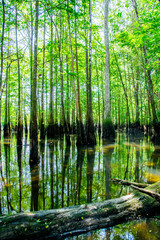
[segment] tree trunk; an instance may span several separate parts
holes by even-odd
[[[18,79],[18,121],[17,138],[17,144],[20,145],[22,144],[22,138],[23,132],[22,132],[23,130],[21,116],[21,78],[20,71],[19,54],[18,37],[18,31],[17,14],[17,5],[16,7],[16,24],[15,28],[16,34],[16,47],[17,63]]]
[[[32,104],[31,111],[31,126],[30,145],[30,163],[34,163],[38,161],[39,157],[38,156],[38,135],[37,116],[37,60],[38,42],[38,24],[39,6],[39,2],[40,1],[36,0],[36,10],[35,25],[35,29],[34,48],[34,59],[33,78],[32,91],[31,100]]]
[[[35,212],[36,213],[22,213],[11,216],[4,216],[0,217],[0,226],[1,240],[8,239],[38,239],[62,239],[68,236],[72,236],[87,232],[92,230],[114,226],[132,219],[136,219],[140,215],[143,217],[149,217],[160,213],[160,202],[145,193],[142,193],[138,190],[131,194],[120,198],[108,200],[101,202],[59,209]],[[160,182],[158,182],[146,188],[149,191],[160,193]]]
[[[135,123],[138,128],[140,125],[139,110],[139,96],[138,96],[139,94],[138,81],[135,81],[135,77],[133,68],[132,57],[131,60],[131,64],[132,78],[134,90],[135,105],[136,107],[136,116]],[[138,67],[137,70],[137,77],[139,76],[138,71]]]
[[[79,112],[78,99],[76,88],[75,78],[74,74],[75,76],[74,64],[73,49],[72,44],[71,33],[70,18],[69,13],[69,9],[68,12],[68,23],[69,33],[70,49],[71,54],[72,66],[72,70],[73,78],[72,76],[73,82],[73,88],[75,97],[76,111],[76,122],[78,122],[78,116]],[[68,1],[67,3],[67,8],[68,6]]]
[[[68,55],[66,55],[66,61],[67,69],[66,67],[67,82],[67,90],[66,97],[66,101],[67,107],[66,105],[67,111],[67,117],[66,118],[67,124],[69,131],[69,133],[71,128],[70,127],[70,87],[69,76],[69,72],[68,59]]]
[[[34,97],[31,95],[33,94],[32,90],[33,86],[33,11],[32,0],[31,0],[30,5],[31,22],[31,27],[30,32],[31,30],[30,37],[30,48],[29,46],[30,54],[30,93],[31,99]],[[31,111],[30,118],[30,137],[32,134],[31,130],[32,128],[32,100],[31,101],[30,106],[30,113]]]
[[[41,112],[42,110],[41,116],[40,131],[40,137],[41,139],[45,139],[45,131],[44,116],[44,86],[45,70],[45,36],[46,32],[45,19],[45,15],[44,17],[44,30],[43,35],[44,33],[43,38],[43,66],[42,81],[42,87],[41,102]]]
[[[3,15],[2,25],[2,29],[1,42],[1,62],[0,77],[0,142],[1,140],[1,108],[2,92],[3,92],[2,89],[2,84],[3,80],[2,82],[3,78],[2,80],[3,74],[3,51],[4,41],[4,37],[5,21],[5,4],[4,0],[2,0],[3,11],[2,15]]]
[[[62,115],[61,113],[62,117],[61,124],[63,132],[61,133],[65,133],[65,136],[67,145],[70,145],[71,144],[70,139],[69,132],[69,128],[67,123],[65,114],[64,99],[64,90],[63,73],[63,54],[61,52],[62,44],[63,42],[62,37],[63,39],[62,32],[62,12],[60,12],[60,30],[59,47],[59,53],[60,67],[60,71],[61,87],[61,107]],[[63,29],[64,31],[64,28]]]
[[[109,47],[109,35],[108,22],[109,8],[109,4],[110,0],[105,0],[104,2],[105,6],[104,15],[104,26],[105,44],[105,98],[104,113],[103,132],[103,138],[114,138],[115,136],[115,131],[111,118],[111,112],[110,93],[110,88],[109,69],[110,64]]]
[[[97,62],[97,58],[96,61],[96,65],[95,63],[96,71],[97,84],[98,90],[98,132],[100,136],[101,130],[101,116],[100,112],[101,108],[100,101],[100,91],[99,76],[98,67]]]
[[[9,112],[8,106],[9,108],[8,103],[8,73],[9,69],[8,64],[7,62],[6,77],[6,89],[5,104],[5,112],[4,127],[4,137],[9,137],[10,133],[10,131],[8,123],[8,110]]]
[[[58,58],[56,53],[55,60],[55,78],[56,86],[55,101],[55,134],[58,135],[59,133],[58,117],[58,73],[57,60]],[[55,52],[57,52],[57,48],[55,43]],[[56,44],[56,40],[57,38],[55,34],[55,42]]]
[[[96,140],[94,124],[93,119],[92,102],[92,87],[91,83],[92,79],[92,9],[91,11],[92,4],[91,0],[89,2],[89,66],[88,71],[89,69],[87,82],[86,84],[87,88],[87,108],[87,112],[86,129],[87,141],[87,145],[94,145],[96,144]],[[87,62],[86,63],[87,65]]]
[[[118,69],[119,75],[122,85],[124,93],[125,99],[126,99],[127,109],[127,124],[129,127],[130,123],[130,117],[129,104],[127,91],[124,84],[120,68],[118,62],[115,52],[114,54],[115,58],[117,67]]]
[[[12,64],[8,64],[8,63],[7,61],[6,72],[6,92],[5,107],[5,112],[4,127],[4,137],[9,137],[10,135],[10,108],[9,97],[10,93],[9,88],[10,70],[10,65]],[[10,57],[10,50],[9,52],[10,45],[9,41],[10,37],[10,30],[8,30],[8,52],[7,50],[8,58],[9,61]]]
[[[76,14],[76,0],[74,2],[75,19],[75,40],[76,56],[76,72],[77,86],[78,102],[78,110],[79,118],[77,122],[77,145],[81,146],[86,144],[84,129],[83,123],[82,120],[81,102],[80,93],[79,75],[78,56],[77,41],[77,29],[78,25],[77,27]]]
[[[53,138],[55,135],[54,131],[54,127],[53,110],[53,44],[52,46],[53,42],[53,30],[52,15],[51,18],[51,37],[50,54],[50,96],[49,113],[49,124],[47,130],[47,135],[49,138]]]

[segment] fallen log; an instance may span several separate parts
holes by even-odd
[[[41,239],[61,239],[65,238],[69,236],[77,235],[89,231],[101,228],[113,226],[120,223],[125,222],[129,220],[134,219],[141,215],[145,217],[152,216],[156,214],[160,214],[160,202],[153,198],[145,194],[138,191],[134,191],[134,193],[120,198],[108,200],[100,202],[77,206],[59,209],[43,211],[39,211],[34,213],[22,213],[16,214],[12,216],[0,216],[0,240],[8,239],[6,240],[13,239]],[[146,188],[149,191],[160,193],[160,182],[159,182]]]
[[[133,185],[131,185],[131,189],[132,188],[146,194],[152,197],[153,198],[154,198],[158,201],[160,201],[160,194],[159,194],[155,192],[140,188],[137,187]]]
[[[131,181],[123,180],[115,178],[110,180],[112,181],[112,182],[124,185],[129,186],[134,185],[132,186],[136,186],[140,188],[145,188],[149,186],[150,186],[150,184],[140,183],[133,182]]]

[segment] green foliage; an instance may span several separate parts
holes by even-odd
[[[159,76],[160,70],[159,66],[160,52],[159,45],[160,39],[159,30],[160,26],[159,1],[149,1],[137,0],[138,18],[137,20],[134,9],[129,0],[118,1],[114,5],[110,4],[109,18],[110,28],[110,75],[111,97],[111,110],[112,120],[114,124],[122,124],[127,122],[126,118],[127,106],[126,100],[124,97],[124,91],[115,59],[114,54],[117,56],[122,79],[127,93],[131,122],[135,121],[136,108],[135,97],[136,87],[138,83],[138,96],[140,119],[141,124],[149,122],[152,118],[152,114],[149,113],[150,104],[148,102],[148,85],[145,79],[145,71],[150,70],[157,114],[159,111]],[[61,110],[61,89],[60,60],[62,60],[63,78],[63,94],[66,113],[70,108],[70,120],[72,123],[71,113],[75,106],[75,100],[72,81],[73,75],[76,80],[79,76],[80,94],[83,120],[85,123],[87,106],[86,97],[86,50],[88,50],[88,42],[89,16],[88,1],[68,1],[68,7],[65,2],[55,1],[41,1],[39,12],[39,29],[38,52],[38,76],[42,76],[43,70],[43,48],[44,18],[46,31],[45,36],[44,91],[45,107],[45,121],[48,121],[49,108],[50,72],[51,49],[53,49],[53,96],[54,114],[56,104],[58,117],[60,122]],[[10,1],[5,3],[5,33],[4,40],[3,83],[5,83],[7,64],[10,64],[9,73],[9,83],[11,100],[9,104],[11,116],[16,120],[17,98],[17,66],[15,36],[15,6],[17,3],[18,19],[18,38],[20,63],[22,83],[22,116],[25,108],[29,119],[30,117],[30,97],[31,81],[30,76],[31,58],[30,54],[31,46],[31,25],[35,23],[35,2],[32,3],[32,9],[29,1]],[[93,1],[92,8],[93,17],[92,34],[92,97],[93,115],[94,123],[98,121],[98,107],[100,104],[100,119],[101,125],[103,120],[104,87],[105,51],[103,30],[104,26],[103,1]],[[38,78],[38,102],[39,114],[42,110],[41,102],[42,92],[42,77]],[[68,12],[70,20],[72,45],[74,61],[74,74],[72,68],[68,22]],[[5,106],[5,95],[2,99],[2,124],[4,120]],[[53,43],[50,38],[51,16],[53,21]],[[78,64],[78,75],[76,72],[76,48],[77,46]],[[77,43],[75,43],[75,16],[76,18],[76,23]],[[144,57],[142,48],[145,44],[146,50],[146,56]],[[0,6],[1,10],[0,18],[2,23],[2,6]],[[66,64],[66,56],[68,59],[68,68]],[[67,77],[69,80],[69,90],[67,84]],[[69,92],[69,105],[67,98]],[[34,53],[32,59],[32,66],[33,64]],[[98,81],[97,78],[97,69],[98,67]],[[147,62],[144,61],[147,57]]]

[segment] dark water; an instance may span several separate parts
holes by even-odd
[[[92,202],[101,201],[106,199],[119,197],[131,193],[133,190],[126,186],[114,185],[110,179],[117,178],[139,182],[152,183],[160,180],[160,146],[155,146],[149,142],[146,138],[129,138],[124,134],[119,134],[114,142],[107,142],[102,144],[102,140],[98,140],[97,146],[93,148],[77,148],[75,142],[75,136],[71,137],[71,146],[67,147],[63,138],[58,140],[47,140],[44,142],[39,142],[39,150],[40,160],[39,165],[29,166],[29,139],[24,138],[22,147],[16,147],[16,140],[14,136],[10,139],[4,139],[1,143],[0,182],[1,212],[4,214],[25,211],[43,210],[64,207]],[[72,238],[70,239],[160,239],[160,224],[158,219],[147,220],[129,223],[117,226],[113,228],[98,230],[92,233]],[[145,235],[145,238],[139,237],[143,229],[149,233]]]

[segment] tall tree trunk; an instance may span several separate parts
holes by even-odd
[[[69,130],[70,133],[70,87],[69,76],[68,72],[69,73],[68,59],[68,55],[66,55],[66,60],[67,68],[66,69],[67,73],[66,71],[67,77],[67,91],[66,95],[67,109],[67,115],[66,119]]]
[[[30,5],[31,22],[30,37],[30,50],[29,48],[30,52],[30,94],[31,98],[30,107],[30,139],[31,137],[31,133],[32,135],[31,131],[32,125],[31,127],[32,123],[31,124],[32,120],[32,103],[33,95],[32,97],[33,93],[32,91],[33,85],[33,9],[32,0],[31,0]]]
[[[136,76],[137,80],[135,81],[134,73],[133,68],[132,62],[131,62],[132,78],[133,78],[134,94],[136,109],[136,117],[135,122],[137,126],[140,126],[140,120],[139,105],[139,83],[138,79],[140,74],[139,72],[139,68],[138,65],[136,69],[137,77]]]
[[[42,80],[42,87],[41,102],[41,121],[40,125],[41,123],[40,130],[40,137],[41,139],[45,139],[45,131],[44,116],[44,86],[45,70],[45,38],[46,32],[45,19],[45,15],[44,17],[44,31],[43,35],[44,33],[43,38],[43,65]]]
[[[125,97],[127,106],[127,115],[126,113],[127,117],[127,126],[130,126],[130,118],[129,103],[128,96],[125,86],[125,84],[124,84],[121,72],[117,58],[115,52],[114,54],[115,58],[117,67],[119,74],[119,75],[122,85]]]
[[[75,40],[76,56],[76,73],[77,85],[78,105],[78,114],[79,118],[77,122],[77,145],[82,146],[80,145],[85,145],[86,141],[85,139],[84,128],[82,120],[81,104],[80,93],[79,76],[78,58],[77,39],[77,29],[78,25],[77,27],[76,12],[76,0],[74,0],[74,4],[75,18]]]
[[[103,132],[103,138],[114,138],[115,136],[115,131],[111,118],[111,114],[110,91],[110,87],[109,68],[110,64],[109,49],[109,33],[108,22],[109,8],[109,4],[110,0],[105,0],[104,2],[105,6],[104,15],[104,26],[105,44],[105,98],[104,113]]]
[[[84,27],[85,43],[85,50],[86,66],[86,70],[85,68],[86,72],[86,111],[87,109],[86,114],[86,122],[87,124],[88,114],[88,81],[89,77],[88,66],[88,37],[87,22],[85,16],[87,14],[86,11],[86,7],[85,3],[83,3],[84,7],[84,24],[85,22],[84,26],[86,27]]]
[[[3,74],[3,53],[4,41],[4,37],[5,21],[5,4],[4,0],[2,0],[3,13],[2,14],[3,18],[2,23],[2,28],[1,43],[1,62],[0,77],[0,142],[1,140],[1,106],[2,92],[3,92],[2,90]]]
[[[99,78],[99,74],[98,70],[97,59],[96,60],[96,65],[95,63],[96,67],[95,65],[96,69],[96,74],[97,80],[98,94],[98,131],[100,135],[101,132],[101,119],[100,108],[101,110],[100,103],[100,91]]]
[[[4,137],[8,137],[10,134],[8,123],[8,106],[9,108],[8,103],[8,75],[9,69],[8,64],[7,62],[6,77],[6,89],[5,104],[5,112],[4,127]]]
[[[39,160],[38,153],[38,135],[37,116],[37,60],[38,42],[38,30],[39,6],[39,2],[40,1],[36,0],[36,9],[35,24],[35,28],[34,47],[34,59],[33,78],[32,91],[31,100],[32,104],[31,113],[31,127],[30,144],[30,163],[35,163]]]
[[[8,49],[7,53],[8,51],[7,55],[8,53],[8,58],[6,70],[6,97],[5,102],[6,100],[5,105],[5,112],[4,127],[4,137],[9,137],[10,133],[10,116],[9,112],[10,114],[9,109],[10,108],[9,101],[9,86],[10,70],[10,64],[8,64],[8,62],[10,58],[9,54],[10,55],[9,49],[10,47],[9,38],[10,40],[10,30],[8,30]]]
[[[58,71],[57,64],[57,60],[58,58],[56,53],[55,61],[55,78],[56,86],[55,101],[55,134],[58,135],[59,133],[58,118]],[[55,53],[57,49],[56,44],[55,45]],[[56,39],[57,39],[55,34],[55,42],[56,43]]]
[[[52,46],[53,42],[53,27],[52,16],[51,19],[51,37],[50,54],[50,97],[49,114],[49,124],[47,130],[47,136],[51,138],[53,138],[55,136],[54,131],[54,127],[53,110],[53,44]]]
[[[59,51],[60,67],[60,71],[61,87],[61,102],[62,118],[62,124],[63,132],[65,132],[65,136],[67,145],[70,145],[71,144],[70,139],[69,132],[69,128],[66,120],[64,104],[64,87],[63,82],[64,84],[63,79],[63,54],[61,53],[62,43],[62,14],[60,11],[60,32],[59,47]]]
[[[87,116],[86,125],[87,141],[87,145],[94,145],[96,144],[96,140],[94,124],[93,119],[92,102],[92,88],[91,84],[92,78],[92,9],[91,11],[92,4],[91,0],[89,2],[89,66],[88,71],[89,69],[88,80],[86,85],[87,87],[87,99],[88,103],[87,108]]]
[[[72,44],[71,33],[70,20],[69,11],[68,13],[68,22],[69,32],[70,48],[71,53],[72,65],[72,69],[73,77],[72,75],[73,81],[73,87],[75,99],[76,111],[76,115],[77,131],[77,136],[78,134],[77,140],[77,144],[80,145],[82,144],[82,139],[79,141],[78,137],[80,137],[80,133],[78,127],[79,129],[78,123],[79,125],[79,110],[78,97],[76,89],[75,77],[74,74],[75,76],[74,62],[73,51]]]
[[[20,145],[22,144],[23,126],[22,128],[21,112],[22,114],[21,109],[21,80],[20,69],[19,54],[18,37],[18,31],[17,14],[17,5],[16,7],[16,24],[15,28],[16,34],[16,47],[17,63],[18,79],[18,120],[17,137],[17,144]]]

